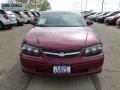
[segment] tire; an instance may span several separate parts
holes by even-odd
[[[20,23],[17,19],[17,26],[20,26]]]
[[[1,21],[0,23],[0,30],[4,29],[3,28],[3,25]]]
[[[11,29],[12,27],[12,25],[10,25],[6,27],[8,28],[6,29]]]

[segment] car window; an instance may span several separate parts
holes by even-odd
[[[30,14],[27,12],[23,12],[29,17],[30,17]]]
[[[17,11],[15,11],[13,12],[19,15],[20,13]]]
[[[115,12],[111,14],[112,16],[118,14],[118,12]]]
[[[120,16],[120,13],[119,13],[117,14],[116,15],[116,16]]]
[[[3,10],[0,10],[0,14],[5,14],[7,13]]]
[[[114,12],[111,12],[107,14],[104,16],[108,16],[112,14]]]
[[[110,12],[106,12],[102,15],[105,15],[109,13]]]
[[[81,16],[80,14],[72,13],[44,13],[44,15],[43,13],[37,23],[37,26],[46,25],[44,26],[55,27],[82,27],[86,26],[86,22],[85,21]]]

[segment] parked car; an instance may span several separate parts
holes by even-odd
[[[32,14],[28,11],[24,11],[24,12],[27,16],[28,22],[29,23],[32,21],[34,21],[34,18]]]
[[[26,23],[30,20],[27,19],[27,15],[25,13],[21,12],[20,13],[22,18],[23,16],[24,22],[25,23]]]
[[[12,26],[8,15],[5,10],[1,9],[0,10],[0,30],[4,28],[11,28],[11,26]]]
[[[120,18],[116,21],[116,25],[119,26],[120,26]]]
[[[113,11],[115,12],[111,12],[105,15],[100,18],[99,17],[99,22],[102,23],[104,23],[105,19],[106,18],[117,14],[120,13],[120,11]]]
[[[77,13],[73,12],[69,12],[61,11],[63,12],[57,11],[53,11],[51,12],[46,12],[42,13],[40,18],[39,18],[38,22],[32,22],[32,24],[36,26],[33,28],[26,34],[25,38],[22,43],[21,48],[20,58],[22,66],[22,70],[25,72],[40,75],[50,75],[61,76],[68,75],[72,76],[87,75],[98,73],[102,71],[102,67],[104,59],[104,54],[102,48],[102,43],[98,36],[95,32],[91,27],[88,27],[94,22],[88,21],[84,20],[84,18]]]
[[[98,17],[104,14],[104,12],[102,12],[98,14],[94,17],[93,21],[96,22],[97,22],[97,17]]]
[[[89,18],[91,19],[89,20],[96,21],[97,16],[98,16],[102,13],[97,13],[93,15]]]
[[[17,21],[17,25],[20,26],[18,25],[23,25],[24,23],[24,19],[22,15],[21,15],[19,11],[14,11],[14,13],[16,17]]]
[[[101,18],[102,17],[109,13],[110,12],[105,12],[103,13],[96,18],[96,23],[97,21],[98,23]]]
[[[120,18],[120,13],[117,14],[113,16],[107,17],[104,22],[109,25],[115,25],[118,18]]]
[[[86,17],[87,20],[92,20],[93,15],[97,14],[95,13]]]
[[[38,16],[39,17],[40,17],[40,13],[36,11],[36,12]]]
[[[4,11],[7,13],[8,17],[10,20],[11,25],[16,25],[17,23],[16,17],[14,13],[11,11]]]
[[[38,17],[39,17],[37,13],[33,11],[30,13],[33,15],[34,19],[34,21],[37,21]]]
[[[86,15],[83,16],[85,17],[83,18],[88,19],[88,17],[95,14],[95,12],[91,12],[93,13],[90,13]]]

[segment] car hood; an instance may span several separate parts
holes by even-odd
[[[64,49],[71,48],[71,49],[74,48],[78,48],[87,47],[85,46],[95,44],[100,42],[100,38],[99,40],[98,37],[96,33],[91,29],[93,28],[91,28],[87,26],[88,27],[36,27],[30,30],[27,34],[25,38],[25,40],[27,44],[31,44],[39,47],[46,48]]]

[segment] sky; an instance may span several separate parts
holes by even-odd
[[[71,10],[81,11],[81,0],[49,0],[50,4],[51,4],[52,10],[57,10],[62,11],[60,10],[65,10],[70,11],[68,10],[72,11]],[[120,0],[105,0],[104,9],[104,11],[113,11],[118,10],[119,6],[119,4]],[[95,11],[101,11],[102,5],[102,0],[87,0],[87,10],[89,10],[93,9]],[[86,0],[82,0],[83,2],[82,6],[82,10],[86,10],[85,9]]]
[[[85,9],[86,0],[47,0],[50,2],[52,10],[53,10],[57,11],[55,10],[62,11],[73,11],[71,10],[77,11],[81,11],[81,1],[83,1],[82,6],[82,11],[86,10]],[[120,3],[120,0],[105,0],[104,7],[104,11],[115,11],[119,9],[120,11],[119,5],[120,5],[119,1]],[[98,12],[101,11],[102,6],[101,8],[102,0],[87,0],[87,10],[89,10],[93,9],[93,10]],[[0,3],[3,3],[7,1],[8,0],[0,0]]]

